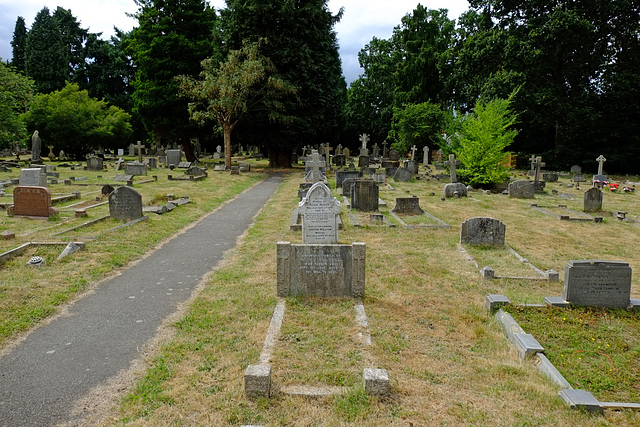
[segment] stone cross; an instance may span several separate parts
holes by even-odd
[[[137,145],[133,146],[138,149],[138,160],[141,164],[143,162],[142,155],[142,148],[145,146],[140,142],[142,141],[137,141]]]
[[[531,171],[534,172],[535,170],[535,164],[537,160],[537,157],[534,155],[532,155],[528,160],[530,161],[531,165]]]
[[[341,144],[340,143],[336,149],[336,153],[334,154],[338,155],[342,155],[343,153],[343,148]]]
[[[382,145],[383,145],[383,158],[386,158],[387,156],[387,146],[388,144],[386,140],[385,139]]]
[[[598,175],[603,175],[603,164],[606,160],[606,158],[602,155],[601,155],[595,160],[599,163],[598,170]]]
[[[456,159],[454,154],[450,154],[449,156],[449,160],[444,162],[444,165],[450,167],[450,182],[452,183],[457,183],[456,166],[460,166],[460,160]]]
[[[537,156],[532,164],[532,166],[535,170],[534,175],[534,182],[538,182],[540,179],[541,168],[547,165],[545,163],[541,161],[541,156]]]
[[[330,158],[330,153],[334,148],[329,145],[331,144],[327,143],[325,146],[325,158],[328,162]]]
[[[415,153],[417,150],[416,146],[414,145],[416,144],[414,144],[411,149],[411,160],[415,160]]]
[[[313,150],[311,156],[311,160],[307,160],[305,164],[307,167],[311,168],[310,175],[313,183],[318,182],[323,180],[321,171],[320,169],[326,166],[326,162],[322,160],[322,158],[317,150]]]
[[[366,149],[367,147],[367,143],[369,142],[370,138],[368,134],[364,133],[360,135],[359,141],[362,142],[362,149]]]
[[[428,159],[429,147],[427,146],[426,145],[423,149],[424,154],[423,159],[423,166],[425,166],[425,168],[428,164]]]

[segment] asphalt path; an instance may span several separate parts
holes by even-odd
[[[255,186],[201,220],[193,227],[171,239],[151,254],[114,277],[101,283],[95,291],[68,307],[68,315],[58,317],[50,323],[35,330],[21,343],[0,359],[0,426],[48,426],[72,421],[71,411],[75,402],[88,394],[91,389],[102,384],[130,366],[131,361],[141,357],[144,346],[154,337],[163,321],[176,311],[179,304],[188,300],[205,275],[217,265],[225,252],[236,245],[237,238],[247,230],[255,216],[273,194],[282,178],[272,177]]]

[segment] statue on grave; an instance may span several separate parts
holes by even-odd
[[[32,160],[36,161],[41,159],[40,155],[41,151],[41,139],[39,136],[39,131],[35,130],[33,134],[31,139],[32,143]]]
[[[50,151],[48,155],[48,157],[50,161],[54,161],[55,159],[55,154],[53,152],[53,145],[49,145],[48,147]]]

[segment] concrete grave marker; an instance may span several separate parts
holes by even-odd
[[[41,168],[26,168],[21,170],[21,173],[19,181],[19,185],[23,186],[40,187],[47,187],[47,178],[45,170]]]
[[[423,166],[428,166],[429,162],[429,148],[430,147],[426,146],[424,147],[423,148]]]
[[[338,235],[339,215],[341,207],[340,202],[333,197],[330,189],[323,182],[317,182],[311,186],[303,200],[299,204],[298,211],[303,217],[302,225],[303,239],[303,243],[308,244],[333,244],[338,243]]]
[[[326,163],[321,157],[317,150],[313,150],[311,155],[311,159],[305,162],[305,168],[309,168],[309,171],[305,177],[305,181],[308,182],[314,183],[326,180],[320,169],[326,167]]]
[[[404,198],[396,198],[396,205],[392,211],[396,213],[403,214],[408,214],[412,215],[419,214],[423,214],[424,212],[420,207],[419,202],[419,198],[415,197],[406,197]]]
[[[9,215],[16,216],[38,217],[45,218],[57,214],[57,210],[51,207],[51,195],[49,191],[46,187],[30,186],[16,186],[13,192],[13,205],[9,211]]]
[[[584,206],[583,210],[586,212],[598,212],[602,210],[603,199],[603,195],[601,190],[595,187],[593,187],[585,192],[584,197]]]
[[[139,162],[129,162],[125,164],[125,175],[140,176],[146,176],[147,174],[147,167],[148,166],[143,163]]]
[[[509,197],[516,198],[534,198],[534,183],[526,180],[515,180],[509,184]]]
[[[355,179],[350,193],[351,195],[351,207],[359,211],[377,211],[379,202],[379,188],[377,183],[370,179]]]
[[[117,188],[109,194],[109,207],[110,217],[121,220],[131,220],[139,218],[143,216],[142,196],[137,191],[130,187],[126,186],[122,186]]]
[[[103,159],[99,157],[95,156],[92,156],[87,159],[87,170],[90,171],[102,171],[104,167]]]
[[[593,260],[570,260],[565,269],[565,278],[563,292],[563,299],[577,306],[587,306],[610,307],[627,308],[630,303],[630,294],[632,270],[627,262],[619,261]]]
[[[182,151],[178,149],[173,151],[173,149],[171,150],[166,150],[167,164],[168,165],[172,165],[177,166],[181,161]]]
[[[500,220],[488,217],[472,217],[461,223],[461,233],[460,242],[464,244],[479,245],[504,246],[506,226]]]

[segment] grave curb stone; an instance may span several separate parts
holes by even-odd
[[[245,394],[251,398],[269,398],[271,387],[271,365],[248,365],[244,374]]]

